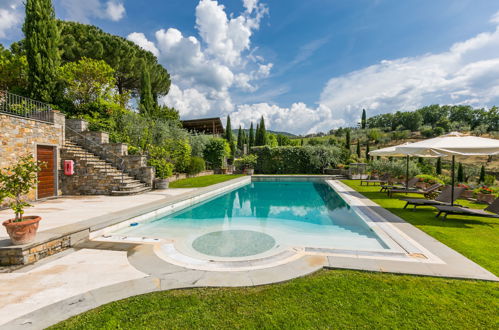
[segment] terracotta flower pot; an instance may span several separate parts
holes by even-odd
[[[484,202],[490,204],[495,200],[495,195],[493,194],[486,194],[478,193],[477,196],[477,201],[482,202]]]
[[[461,197],[466,199],[470,199],[473,198],[473,190],[466,190],[462,192]]]
[[[10,219],[3,222],[3,224],[6,228],[6,230],[9,235],[11,240],[14,245],[23,245],[29,243],[34,240],[39,224],[41,217],[37,216],[24,216],[20,222],[14,222],[13,223],[14,219]]]

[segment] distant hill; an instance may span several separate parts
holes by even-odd
[[[274,134],[276,135],[281,134],[292,138],[295,137],[299,137],[296,135],[291,133],[285,132],[281,132],[277,131],[267,130],[268,133]],[[232,130],[234,135],[237,136],[238,132],[238,129],[234,129]],[[249,133],[249,129],[242,129],[248,133]]]

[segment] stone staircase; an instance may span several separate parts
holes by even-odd
[[[109,161],[104,160],[102,157],[90,151],[76,143],[70,139],[66,137],[65,144],[61,150],[61,160],[74,160],[75,175],[71,176],[67,176],[62,173],[64,182],[63,189],[68,190],[64,193],[70,194],[87,195],[114,195],[118,196],[139,194],[151,190],[151,187],[119,169]]]

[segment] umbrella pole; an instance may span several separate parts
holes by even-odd
[[[408,180],[409,174],[409,155],[407,155],[406,158],[406,182],[405,186],[406,192],[407,195],[407,190],[409,189],[408,184],[409,178]]]
[[[452,166],[451,173],[452,177],[451,182],[451,206],[453,206],[454,200],[454,195],[455,171],[455,157],[456,156],[452,155]]]

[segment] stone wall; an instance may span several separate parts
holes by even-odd
[[[36,145],[49,145],[57,147],[57,160],[56,164],[59,164],[59,148],[64,144],[65,132],[65,116],[56,111],[52,111],[52,116],[54,124],[3,113],[0,113],[0,168],[4,168],[16,163],[20,157],[29,154],[36,158]],[[29,193],[28,198],[32,200],[36,199],[36,190]]]

